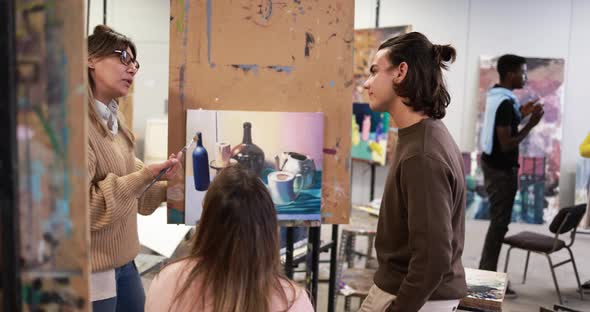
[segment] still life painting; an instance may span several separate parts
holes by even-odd
[[[186,205],[185,224],[195,224],[200,218],[203,200],[211,182],[219,172],[225,168],[238,165],[258,176],[266,185],[276,208],[278,220],[283,222],[298,221],[321,221],[321,199],[324,117],[322,113],[195,110],[187,110],[187,142],[196,136],[198,142],[187,151],[185,180],[186,186],[185,199]]]

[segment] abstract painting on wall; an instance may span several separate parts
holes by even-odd
[[[351,158],[358,160],[362,160],[381,165],[385,165],[387,157],[388,145],[393,145],[395,141],[394,137],[395,133],[389,131],[392,126],[390,117],[388,113],[374,112],[369,107],[369,98],[367,93],[363,87],[364,82],[369,78],[369,68],[380,44],[387,39],[407,33],[411,31],[411,25],[402,26],[355,30],[354,47],[354,58],[353,77],[354,81],[353,100],[352,135],[352,139]]]
[[[521,167],[519,173],[519,184],[513,212],[513,221],[540,224],[552,219],[559,209],[559,190],[562,124],[561,117],[564,104],[564,79],[565,61],[561,59],[539,58],[526,58],[528,71],[528,81],[525,88],[513,91],[522,103],[538,98],[543,105],[545,113],[541,121],[520,144]],[[479,138],[484,116],[486,91],[500,81],[496,68],[498,57],[480,57],[480,73],[478,107],[478,112],[476,124],[476,146],[479,151]],[[480,206],[478,210],[484,220],[490,209]],[[473,168],[472,173],[478,172],[479,168]],[[523,203],[519,208],[519,201]],[[478,166],[478,161],[473,163]],[[525,119],[524,124],[529,120]]]
[[[388,134],[389,130],[390,118],[388,113],[383,113],[375,112],[370,109],[369,104],[363,103],[354,103],[353,106],[351,155],[353,159],[359,159],[377,163],[381,165],[385,165],[388,140]]]
[[[588,195],[590,191],[590,158],[584,158],[580,157],[577,162],[576,170],[575,185],[575,205],[580,204],[589,203]],[[583,228],[590,228],[590,211],[586,211],[586,215],[580,224]]]
[[[323,113],[298,113],[276,112],[187,110],[187,142],[196,134],[200,137],[200,143],[187,151],[185,183],[186,187],[185,198],[186,205],[185,224],[193,225],[200,219],[203,201],[210,183],[221,170],[229,166],[239,165],[258,175],[267,187],[277,211],[278,220],[282,223],[288,222],[321,221],[321,202],[324,117]]]
[[[543,224],[544,210],[538,207],[543,207],[545,200],[545,175],[546,159],[543,157],[531,157],[519,156],[520,167],[518,173],[518,187],[514,203],[512,214],[512,222],[517,222],[539,224]],[[463,153],[464,166],[466,175],[467,198],[466,209],[466,217],[469,219],[479,219],[488,220],[490,216],[489,198],[485,190],[483,173],[481,167],[481,153],[475,152],[470,153]]]

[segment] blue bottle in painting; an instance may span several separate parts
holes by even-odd
[[[192,154],[193,166],[193,170],[195,189],[198,191],[207,191],[210,181],[209,168],[208,154],[206,150],[203,146],[202,140],[202,136],[201,132],[197,132],[197,139],[198,137],[197,145],[194,150]]]

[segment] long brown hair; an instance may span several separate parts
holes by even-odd
[[[432,118],[441,119],[446,115],[446,108],[450,102],[450,96],[445,85],[441,69],[448,69],[448,64],[454,62],[456,55],[456,51],[452,46],[432,44],[427,37],[417,31],[391,38],[380,45],[379,50],[388,49],[388,58],[392,65],[396,66],[403,62],[408,63],[408,71],[404,80],[398,85],[393,86],[397,94],[408,99],[404,104],[410,107],[415,111],[422,112]]]
[[[181,287],[174,301],[179,301],[188,297],[201,298],[203,306],[206,294],[211,294],[213,312],[269,312],[271,307],[271,297],[278,294],[285,304],[286,310],[292,306],[282,285],[287,282],[293,292],[291,298],[295,298],[295,286],[283,275],[280,263],[277,214],[274,205],[266,187],[258,177],[238,166],[223,169],[212,183],[204,199],[202,215],[188,259],[194,264],[185,283]],[[201,291],[197,294],[188,294],[188,289],[198,280]]]
[[[129,47],[134,55],[137,59],[137,53],[135,45],[129,38],[117,32],[105,25],[97,25],[94,29],[93,34],[89,36],[87,40],[88,50],[88,58],[102,58],[112,56],[114,50],[125,50]],[[95,98],[93,92],[95,88],[95,83],[88,68],[88,100],[90,121],[98,128],[105,137],[110,135],[110,132],[101,120],[95,107]],[[127,140],[130,147],[134,146],[135,137],[131,131],[126,125],[122,114],[118,114],[119,129]]]

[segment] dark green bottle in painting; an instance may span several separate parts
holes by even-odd
[[[237,160],[240,165],[250,170],[255,174],[260,176],[264,167],[265,156],[263,150],[255,144],[253,143],[251,131],[252,129],[252,124],[249,122],[245,122],[243,125],[243,139],[241,143],[237,153],[234,154],[233,158]]]

